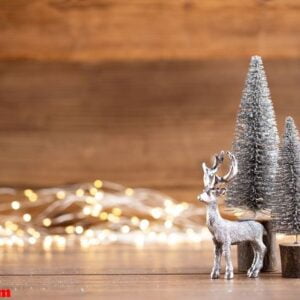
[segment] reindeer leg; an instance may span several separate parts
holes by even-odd
[[[225,257],[226,265],[225,275],[224,278],[227,279],[233,279],[234,275],[233,272],[233,268],[231,258],[231,251],[230,246],[231,248],[231,243],[224,243],[222,249],[223,247],[223,252]]]
[[[252,250],[253,248],[253,253],[254,255],[252,264],[250,268],[248,269],[247,274],[248,277],[251,277],[252,272],[253,274],[253,270],[254,270],[257,263],[259,257],[258,256],[258,250],[255,244],[256,243],[251,242]]]
[[[257,252],[258,258],[254,268],[252,271],[252,273],[248,275],[249,277],[254,278],[258,277],[258,275],[263,266],[263,261],[266,250],[266,247],[263,242],[261,237],[261,239],[257,239],[256,242]]]
[[[214,265],[212,269],[211,276],[212,279],[218,279],[220,276],[221,264],[222,248],[222,244],[221,244],[214,239],[215,248]]]

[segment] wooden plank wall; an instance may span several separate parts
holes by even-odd
[[[257,51],[264,56],[272,57],[299,58],[299,16],[300,4],[299,0],[176,0],[133,0],[129,1],[115,0],[2,0],[0,6],[0,41],[1,47],[0,58],[18,58],[43,60],[86,61],[104,60],[157,59],[203,59],[221,57],[248,57]]]
[[[200,161],[208,159],[213,152],[230,147],[233,134],[236,113],[250,56],[254,54],[263,55],[280,128],[286,115],[292,114],[300,125],[299,85],[300,79],[299,22],[300,1],[245,1],[241,0],[215,1],[134,0],[129,2],[118,0],[65,1],[61,0],[16,1],[2,0],[0,7],[0,184],[15,186],[46,186],[91,180],[98,178],[114,181],[127,185],[153,187],[166,192],[181,200],[193,200],[201,185]]]

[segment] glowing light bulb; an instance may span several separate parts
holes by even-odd
[[[104,183],[100,180],[98,179],[94,181],[94,186],[99,189],[100,188],[102,188],[103,184]]]
[[[97,188],[93,187],[89,189],[90,194],[94,196],[97,194],[98,190]]]
[[[140,226],[139,224],[140,229],[144,231],[145,230],[149,227],[149,223],[150,224],[148,220],[144,219],[142,221],[141,219]]]
[[[151,213],[151,214],[154,219],[158,219],[162,216],[162,212],[161,208],[153,208],[150,213]]]
[[[121,216],[122,212],[122,210],[121,209],[116,207],[117,208],[113,208],[112,211],[112,213],[117,216]]]
[[[130,232],[130,227],[128,225],[124,225],[121,227],[121,231],[124,235],[125,234]]]
[[[113,223],[118,223],[120,219],[119,217],[112,214],[108,214],[108,220]]]
[[[67,234],[73,234],[75,231],[75,227],[71,225],[70,225],[66,227],[65,230]]]
[[[138,226],[139,222],[139,218],[135,216],[131,217],[131,222],[134,226]]]
[[[89,196],[85,198],[85,201],[87,204],[94,205],[96,202],[94,197]]]
[[[169,220],[166,220],[164,224],[164,226],[168,229],[172,228],[173,224],[173,222]]]
[[[134,190],[131,188],[126,188],[125,191],[125,195],[128,196],[132,196],[134,194]]]
[[[173,205],[173,203],[170,199],[166,199],[164,202],[165,207],[169,207]]]
[[[13,201],[11,204],[12,209],[17,210],[21,207],[20,202],[17,201]]]
[[[84,230],[85,229],[81,226],[76,226],[75,228],[75,232],[78,234],[82,234]]]
[[[26,222],[30,222],[31,220],[31,215],[27,213],[23,215],[23,220]]]
[[[94,235],[94,231],[91,229],[87,229],[84,234],[86,234],[84,235],[90,238],[92,238]]]
[[[82,197],[84,194],[84,190],[82,189],[78,189],[76,190],[76,194],[78,197]]]
[[[24,189],[24,194],[26,197],[30,197],[30,195],[34,192],[30,189],[26,189],[25,191]]]
[[[66,196],[66,195],[65,191],[61,191],[63,190],[59,191],[56,193],[56,197],[60,200],[64,199]]]
[[[83,209],[83,214],[86,215],[90,215],[92,211],[90,206],[85,206]]]
[[[36,243],[36,239],[34,237],[30,237],[29,236],[28,241],[31,245],[34,245]]]
[[[136,236],[134,241],[137,247],[143,247],[144,245],[145,239],[143,234],[138,235]]]
[[[30,196],[28,198],[30,202],[36,202],[38,198],[37,194],[36,194],[32,192]]]
[[[51,219],[47,218],[46,218],[44,219],[43,220],[43,224],[46,228],[47,227],[51,226],[52,223]]]
[[[104,221],[108,219],[108,213],[106,212],[101,212],[100,217],[99,215],[100,220]]]

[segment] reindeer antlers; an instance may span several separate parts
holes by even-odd
[[[238,167],[236,158],[235,157],[231,152],[227,151],[227,153],[231,162],[230,168],[228,173],[222,177],[217,176],[219,182],[223,182],[226,183],[232,180],[236,175],[238,171]]]
[[[203,172],[204,170],[204,175],[203,179],[204,181],[204,185],[206,189],[211,189],[215,187],[218,183],[227,183],[235,177],[238,171],[237,162],[236,158],[235,157],[231,152],[227,151],[227,154],[231,162],[230,168],[227,174],[221,177],[221,176],[216,175],[219,166],[224,160],[224,155],[225,155],[224,151],[221,151],[220,154],[215,155],[213,164],[211,168],[208,168],[205,163],[202,164]]]

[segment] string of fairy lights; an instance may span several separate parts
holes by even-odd
[[[141,246],[147,243],[163,243],[174,244],[182,242],[198,242],[211,237],[199,220],[205,213],[205,209],[186,202],[177,202],[168,196],[153,190],[140,188],[133,189],[114,183],[97,179],[93,182],[59,187],[34,190],[30,189],[20,190],[9,188],[0,188],[0,247],[22,247],[39,244],[46,250],[57,248],[63,249],[78,243],[83,248],[88,248],[97,245],[117,242],[133,244]]]

